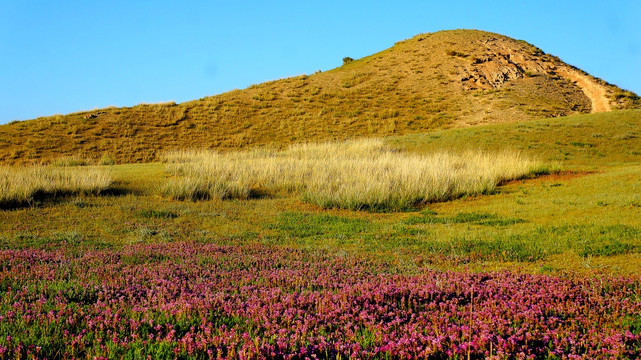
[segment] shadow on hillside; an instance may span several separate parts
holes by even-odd
[[[560,181],[586,176],[598,173],[598,171],[579,171],[561,170],[544,173],[540,173],[526,176],[519,178],[500,182],[499,186],[509,185],[534,181]]]
[[[101,191],[98,195],[103,196],[117,197],[129,195],[134,195],[138,196],[140,195],[144,195],[145,192],[141,189],[136,188],[129,186],[128,182],[119,181],[115,181],[106,189]]]
[[[253,199],[259,199],[274,198],[278,197],[278,194],[270,191],[264,188],[254,188],[250,190],[250,193],[248,198]]]

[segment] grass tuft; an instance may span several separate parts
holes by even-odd
[[[54,160],[51,164],[51,165],[61,167],[85,166],[89,164],[88,163],[87,160],[77,156],[65,156],[67,157],[62,157]]]
[[[98,160],[98,165],[108,166],[109,165],[114,165],[115,163],[115,159],[110,154],[106,153]]]
[[[32,167],[0,167],[0,205],[5,206],[31,204],[36,200],[59,196],[96,193],[107,189],[112,183],[112,177],[110,173],[102,169],[90,167],[85,168],[69,167],[36,166]]]
[[[146,209],[147,210],[142,210],[138,212],[138,215],[143,218],[147,218],[149,219],[153,218],[162,219],[173,219],[178,217],[179,215],[175,212],[166,210]]]

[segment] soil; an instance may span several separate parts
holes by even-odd
[[[559,69],[557,73],[567,79],[576,83],[576,85],[580,87],[587,97],[591,100],[592,104],[591,113],[596,113],[600,112],[611,111],[611,107],[608,99],[606,95],[607,91],[605,87],[597,83],[589,77],[580,73],[573,69]]]

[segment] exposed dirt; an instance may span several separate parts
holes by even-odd
[[[600,112],[611,111],[611,107],[607,95],[607,89],[590,78],[571,68],[560,68],[557,73],[567,79],[576,83],[576,85],[580,87],[587,97],[591,100],[592,104],[591,114]]]
[[[488,90],[501,88],[505,84],[511,81],[528,77],[544,76],[552,78],[560,76],[579,88],[591,102],[591,113],[611,111],[610,101],[607,95],[607,88],[596,81],[593,77],[584,74],[568,65],[561,62],[556,58],[538,51],[530,51],[526,47],[522,48],[509,44],[503,38],[488,38],[484,43],[485,48],[482,55],[474,58],[471,64],[462,70],[461,84],[467,90],[473,90],[477,89]]]

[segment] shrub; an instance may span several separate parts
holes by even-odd
[[[110,154],[106,153],[99,159],[98,164],[98,165],[102,165],[105,166],[109,165],[113,165],[115,164],[115,160]]]
[[[469,56],[468,54],[463,53],[453,50],[450,50],[446,51],[446,54],[450,56],[453,56],[465,58]]]
[[[344,65],[350,63],[354,61],[354,59],[350,57],[344,57],[343,59],[343,63]]]

